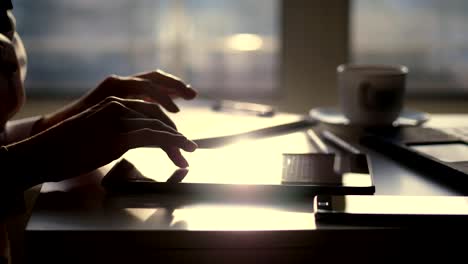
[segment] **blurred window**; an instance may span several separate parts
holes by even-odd
[[[414,94],[468,94],[468,32],[466,28],[468,24],[468,1],[462,0],[353,0],[351,10],[351,53],[352,61],[362,63],[388,63],[403,64],[409,67],[410,71],[408,86],[408,92]]]
[[[14,13],[17,19],[18,28],[27,48],[29,60],[27,83],[28,94],[75,95],[94,87],[99,80],[112,73],[123,75],[159,68],[180,76],[205,95],[235,98],[265,98],[272,97],[277,87],[278,56],[279,52],[278,47],[279,0],[96,0],[14,0]]]

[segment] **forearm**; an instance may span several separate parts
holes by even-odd
[[[33,117],[22,119],[7,122],[5,126],[4,130],[0,138],[0,145],[6,145],[21,141],[27,138],[36,133],[35,128],[36,124],[42,120],[42,116]]]
[[[80,107],[79,100],[70,103],[66,105],[60,109],[54,112],[43,115],[41,119],[36,122],[32,128],[31,135],[34,135],[46,130],[83,111],[87,109]]]

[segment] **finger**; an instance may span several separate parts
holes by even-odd
[[[179,134],[172,134],[167,132],[159,131],[155,131],[147,128],[139,130],[121,134],[120,142],[121,142],[120,146],[123,148],[122,152],[125,152],[126,149],[130,149],[148,146],[157,146],[166,149],[172,147],[180,148],[186,150],[184,151],[193,152],[197,147],[197,145],[183,136]],[[173,155],[178,155],[171,152],[167,153],[172,161],[178,166],[182,167],[186,167],[188,164],[180,160],[180,157]]]
[[[177,128],[175,124],[161,109],[157,104],[153,103],[146,102],[139,100],[131,100],[127,99],[124,104],[128,107],[137,111],[143,114],[148,117],[159,119],[167,125],[177,130]]]
[[[179,148],[173,147],[164,147],[163,149],[166,153],[168,157],[172,160],[173,163],[182,168],[185,168],[189,166],[188,162],[187,161],[183,156],[181,153]]]
[[[142,147],[147,146],[157,146],[162,148],[167,147],[175,147],[180,148],[188,152],[193,152],[198,146],[193,142],[189,140],[184,136],[180,134],[173,134],[168,132],[162,131],[158,131],[147,128],[144,128],[139,130],[123,133],[121,133],[121,139],[127,139],[126,143],[129,147],[134,148]]]
[[[164,88],[165,92],[172,97],[181,97],[185,99],[192,99],[197,96],[197,92],[188,85],[187,85],[179,78],[175,76],[165,72],[161,70],[157,70],[151,72],[143,73],[136,75],[137,77],[147,79]]]
[[[182,181],[188,173],[188,170],[186,169],[177,169],[166,181],[167,183],[174,184],[182,182]]]
[[[157,104],[151,103],[136,99],[124,99],[116,97],[109,97],[105,99],[109,101],[114,101],[118,102],[122,104],[126,107],[135,111],[141,114],[146,118],[157,119],[176,130],[178,129],[175,124],[161,109]]]
[[[169,95],[162,93],[158,91],[154,91],[153,94],[154,94],[153,98],[159,103],[167,110],[171,112],[176,113],[180,111],[179,107],[175,104],[173,100]],[[149,90],[148,93],[150,93]]]
[[[128,132],[134,131],[146,128],[153,129],[151,130],[163,131],[168,132],[174,134],[180,134],[178,131],[162,122],[162,121],[156,119],[142,118],[123,118],[120,120],[121,124],[121,128],[119,131],[123,133]]]
[[[146,128],[150,128],[156,130],[166,131],[175,134],[179,134],[173,122],[161,111],[157,105],[141,102],[137,100],[126,100],[114,97],[109,97],[101,104],[104,106],[95,106],[91,114],[85,116],[90,117],[94,115],[95,121],[101,125],[105,123],[108,128],[112,127],[112,131],[125,132]],[[140,112],[141,111],[154,116],[157,115],[165,121],[162,121],[157,118],[146,118],[148,117]],[[153,112],[155,108],[157,112]],[[154,109],[149,109],[150,106]]]
[[[158,87],[152,81],[141,78],[135,77],[123,77],[113,76],[111,81],[108,82],[109,87],[113,87],[113,92],[115,96],[123,98],[134,97],[146,97],[148,96],[160,104],[166,109],[171,112],[178,112],[180,111],[177,105],[173,101],[169,95],[168,95]]]
[[[103,103],[97,105],[89,110],[90,114],[87,115],[88,118],[93,116],[102,121],[115,120],[119,120],[122,118],[146,118],[144,115],[126,106],[122,103],[118,101],[106,99]]]

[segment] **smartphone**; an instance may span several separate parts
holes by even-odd
[[[458,196],[400,196],[378,195],[317,195],[314,200],[314,210],[317,223],[351,224],[378,226],[382,225],[389,226],[423,226],[441,224],[461,224],[466,225],[468,218],[468,197]]]

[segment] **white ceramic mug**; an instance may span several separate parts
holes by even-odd
[[[390,126],[397,119],[403,108],[406,85],[406,77],[408,73],[408,68],[401,65],[372,65],[344,64],[337,67],[338,81],[338,89],[340,106],[343,113],[349,120],[350,124],[364,127],[381,126]]]

